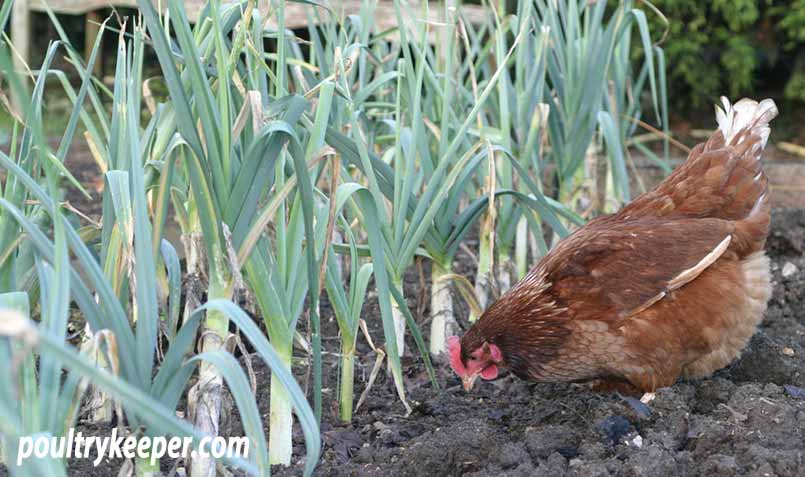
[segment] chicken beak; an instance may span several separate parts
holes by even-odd
[[[463,386],[466,392],[470,392],[473,387],[474,383],[478,376],[478,374],[473,374],[466,376],[462,377],[462,380]]]

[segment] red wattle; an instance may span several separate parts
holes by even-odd
[[[483,370],[481,371],[480,375],[484,380],[489,380],[497,378],[498,374],[498,367],[493,364],[488,366]]]

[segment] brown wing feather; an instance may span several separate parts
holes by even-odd
[[[534,270],[543,274],[549,286],[545,292],[562,312],[563,329],[567,332],[553,359],[530,364],[527,373],[539,380],[585,380],[613,374],[639,381],[641,387],[647,389],[671,384],[682,369],[675,359],[682,349],[695,353],[707,352],[709,343],[699,343],[696,332],[676,333],[680,326],[697,326],[698,320],[685,320],[683,315],[658,312],[670,306],[679,310],[675,292],[689,284],[695,289],[698,278],[716,265],[725,254],[734,259],[735,253],[729,250],[733,223],[716,219],[687,219],[671,220],[649,217],[623,222],[598,221],[565,241]]]
[[[660,299],[662,295],[691,281],[725,251],[735,227],[731,222],[717,219],[668,219],[653,217],[644,217],[625,221],[609,217],[591,223],[558,245],[538,266],[551,286],[545,291],[561,307],[567,309],[567,318],[574,320],[619,320],[646,308]]]

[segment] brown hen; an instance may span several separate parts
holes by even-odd
[[[778,113],[774,101],[743,99],[733,106],[723,97],[724,110],[715,108],[719,128],[708,141],[693,148],[686,162],[653,190],[638,197],[615,214],[594,219],[557,244],[521,281],[494,303],[460,340],[454,336],[448,343],[451,364],[469,391],[477,376],[492,380],[501,365],[523,378],[539,381],[594,381],[599,389],[650,391],[673,384],[679,377],[702,378],[727,365],[740,354],[762,319],[770,293],[769,262],[763,250],[771,219],[767,180],[760,160],[770,132],[768,123]]]

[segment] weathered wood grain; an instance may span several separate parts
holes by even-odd
[[[22,57],[27,62],[29,55],[30,27],[30,11],[46,11],[45,2],[55,13],[81,15],[97,10],[110,7],[122,7],[137,8],[137,0],[14,0],[15,4],[12,19],[12,41]],[[444,24],[445,13],[443,2],[430,2],[426,18],[421,0],[407,0],[411,12],[403,19],[409,26],[415,22],[426,21],[432,26],[430,40],[437,41],[439,28]],[[319,8],[321,17],[325,19],[329,18],[324,8],[288,2],[285,6],[284,22],[287,28],[295,29],[305,27],[308,20],[306,10],[310,8]],[[397,19],[392,1],[384,0],[377,3],[374,13],[375,31],[380,32],[397,26]],[[348,15],[359,13],[364,2],[360,0],[324,1],[337,17],[344,18]],[[207,0],[184,0],[185,11],[190,22],[196,22]],[[460,8],[462,13],[471,23],[479,23],[484,19],[485,11],[481,6],[465,5]],[[151,0],[158,10],[166,10],[167,0]],[[276,19],[272,16],[268,23],[267,28],[276,28]],[[260,9],[268,8],[269,0],[260,0]],[[231,2],[223,0],[225,4]]]

